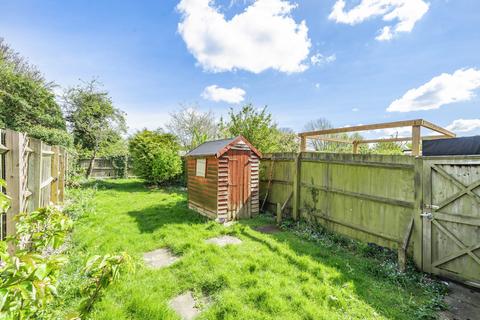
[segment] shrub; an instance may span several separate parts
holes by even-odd
[[[66,258],[60,254],[59,250],[72,226],[71,220],[58,210],[51,208],[43,208],[29,214],[17,214],[17,231],[15,235],[6,239],[16,247],[16,251],[12,254],[8,252],[6,242],[0,242],[0,319],[28,319],[46,315],[48,305],[54,298],[57,292],[56,285],[62,267],[66,262]],[[8,207],[8,200],[0,191],[0,212],[4,212]],[[4,182],[0,179],[0,185],[4,186]]]
[[[137,175],[154,184],[161,184],[170,181],[178,176],[182,171],[181,159],[179,155],[179,146],[174,136],[170,134],[165,134],[147,130],[143,130],[135,134],[129,141],[129,148],[134,171]]]

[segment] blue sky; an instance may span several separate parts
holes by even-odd
[[[340,126],[422,118],[450,128],[460,135],[480,134],[480,0],[346,0],[342,8],[342,0],[257,0],[119,1],[68,1],[0,0],[0,36],[43,71],[47,79],[66,87],[76,84],[79,79],[98,78],[110,93],[116,105],[127,112],[130,129],[162,127],[168,121],[169,113],[178,109],[180,104],[197,104],[200,110],[211,110],[219,116],[225,114],[231,106],[238,108],[243,103],[250,102],[259,107],[267,104],[279,126],[301,131],[307,121],[320,117],[328,118],[334,125]]]

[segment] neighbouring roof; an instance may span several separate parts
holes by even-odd
[[[238,136],[238,137],[226,139],[210,141],[204,143],[200,145],[196,148],[187,153],[186,156],[205,156],[214,155],[218,157],[224,153],[232,146],[241,141],[245,142],[251,149],[255,153],[261,158],[261,153],[255,148],[242,136]]]

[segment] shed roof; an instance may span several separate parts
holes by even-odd
[[[223,154],[230,149],[230,147],[241,141],[245,142],[250,148],[254,153],[261,157],[261,153],[255,148],[242,136],[238,136],[234,138],[225,139],[210,141],[204,143],[200,145],[196,148],[187,153],[186,156],[203,156],[216,155],[214,156],[219,157]]]

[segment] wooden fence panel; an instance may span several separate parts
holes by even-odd
[[[420,213],[421,199],[417,193],[419,172],[417,160],[413,157],[403,156],[339,154],[304,152],[300,154],[266,154],[262,160],[261,191],[260,199],[264,199],[268,189],[267,206],[263,208],[275,213],[277,203],[283,204],[288,201],[283,214],[291,214],[293,218],[300,217],[308,221],[315,221],[330,230],[364,242],[370,242],[401,251],[406,235],[412,233],[408,230],[413,227],[412,219],[415,212]],[[421,243],[411,244],[409,250],[417,257],[421,257]],[[417,237],[421,229],[416,228],[413,237]]]
[[[2,191],[11,199],[10,207],[6,215],[0,215],[0,241],[7,236],[15,233],[14,216],[20,212],[28,212],[47,205],[62,203],[64,194],[66,151],[60,147],[51,147],[37,139],[29,138],[26,134],[8,130],[0,130],[0,177],[6,181],[7,187]]]

